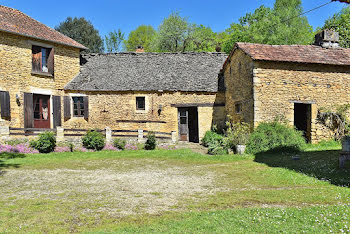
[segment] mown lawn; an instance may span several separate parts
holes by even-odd
[[[2,155],[0,159],[0,232],[116,232],[129,233],[170,232],[174,233],[185,232],[303,232],[350,232],[350,169],[349,162],[344,170],[337,169],[337,157],[340,149],[338,144],[325,144],[309,147],[297,155],[300,160],[295,160],[296,154],[267,153],[254,156],[239,156],[235,155],[213,156],[200,155],[189,150],[124,151],[119,152],[77,153],[55,153],[44,155]]]

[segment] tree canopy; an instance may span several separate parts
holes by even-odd
[[[145,51],[149,52],[151,51],[151,47],[152,41],[156,35],[156,31],[152,26],[148,25],[140,25],[139,27],[132,31],[130,33],[127,39],[127,40],[124,41],[125,47],[127,51],[134,51],[138,46],[142,46],[145,50]]]
[[[313,40],[313,31],[311,26],[310,26],[306,17],[300,15],[303,11],[301,0],[276,0],[273,8],[266,7],[263,5],[256,9],[253,13],[249,13],[239,19],[239,23],[235,23],[231,24],[230,28],[226,30],[230,35],[230,39],[224,44],[224,49],[227,53],[232,50],[234,43],[239,42],[245,42],[269,44],[310,44]]]
[[[79,18],[75,17],[67,17],[67,19],[54,28],[56,30],[82,44],[88,48],[84,53],[103,53],[104,49],[103,41],[99,34],[99,30],[95,29],[91,22],[87,20],[83,17]]]
[[[341,46],[345,48],[350,48],[350,6],[348,6],[344,8],[339,12],[333,15],[333,16],[326,20],[325,24],[322,29],[333,29],[339,33],[340,45]]]
[[[107,35],[105,37],[106,50],[108,53],[112,53],[119,52],[121,49],[121,45],[124,40],[124,33],[122,33],[121,29],[118,29],[118,31],[115,31],[115,30],[111,32]]]

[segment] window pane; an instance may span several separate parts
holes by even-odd
[[[84,110],[81,110],[80,112],[80,116],[84,116]]]
[[[82,103],[80,103],[80,109],[83,110],[84,108],[84,104]]]
[[[180,111],[180,116],[185,116],[186,118],[187,114],[187,111],[183,110]]]
[[[41,48],[42,58],[42,72],[48,72],[48,68],[47,64],[48,58],[48,49],[44,48]]]
[[[145,110],[145,97],[136,97],[136,106],[137,110]]]
[[[34,112],[34,119],[40,119],[40,113],[38,112]]]
[[[187,124],[187,117],[180,117],[180,124]]]
[[[77,116],[78,116],[78,111],[76,110],[74,110],[74,115]]]

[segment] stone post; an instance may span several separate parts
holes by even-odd
[[[177,141],[177,131],[172,131],[171,134],[172,143],[176,143]]]
[[[112,142],[112,131],[110,127],[106,127],[105,130],[106,144],[111,144]]]
[[[8,140],[10,139],[10,130],[9,126],[0,126],[0,141],[3,143]]]
[[[56,141],[59,142],[63,142],[65,141],[64,134],[64,128],[62,127],[56,127]]]
[[[142,142],[143,141],[144,135],[143,129],[139,129],[138,132],[138,142]]]

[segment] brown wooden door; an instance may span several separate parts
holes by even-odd
[[[34,128],[50,128],[50,96],[44,95],[33,95],[33,99],[34,117]]]
[[[180,141],[188,141],[189,130],[188,125],[188,109],[186,108],[179,108],[178,112],[179,114],[179,129]]]

